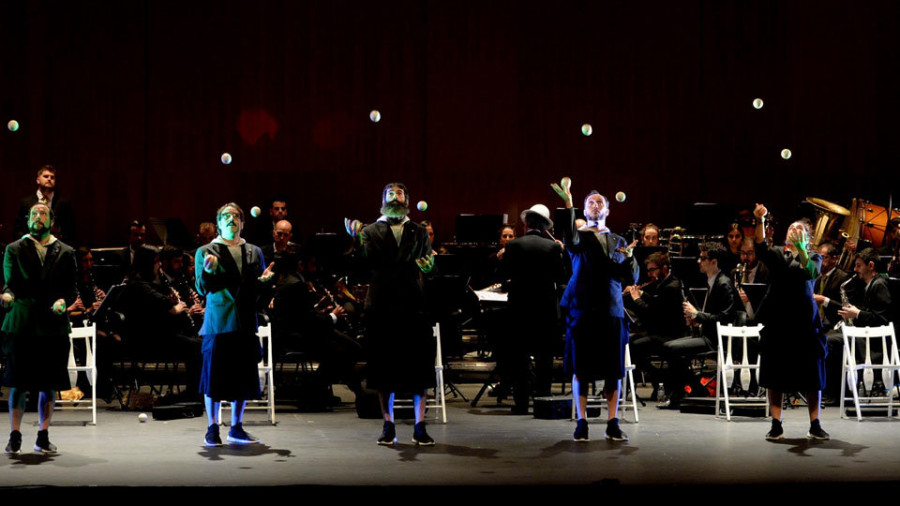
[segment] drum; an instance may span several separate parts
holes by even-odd
[[[854,236],[853,231],[858,230],[858,239],[868,241],[875,247],[880,247],[883,243],[886,231],[892,218],[900,218],[900,210],[892,209],[889,215],[887,208],[864,200],[854,198],[850,213],[845,222],[845,226],[850,236]]]

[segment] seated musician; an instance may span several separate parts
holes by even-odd
[[[671,273],[669,254],[662,252],[652,253],[645,261],[646,269],[651,282],[642,288],[633,284],[625,289],[626,300],[630,297],[631,301],[630,306],[636,315],[640,330],[632,334],[630,342],[631,355],[636,365],[648,375],[653,385],[651,400],[656,400],[658,385],[664,379],[651,361],[651,356],[662,355],[664,351],[663,347],[665,343],[684,336],[686,329],[682,306],[683,300],[683,288],[680,280]]]
[[[844,325],[851,325],[859,327],[873,327],[886,325],[892,321],[893,317],[891,313],[892,301],[885,269],[885,263],[874,248],[867,248],[855,254],[854,261],[854,270],[860,282],[855,299],[859,305],[854,304],[852,300],[836,312],[843,319]],[[873,340],[870,347],[868,359],[874,363],[882,361],[882,349],[880,340]],[[864,347],[857,346],[856,351],[856,359],[858,363],[867,359]],[[838,354],[842,359],[843,353]],[[838,380],[837,385],[843,384]]]
[[[726,249],[719,262],[719,268],[728,275],[735,266],[739,264],[741,260],[740,256],[741,246],[745,238],[741,224],[737,222],[733,222],[727,228],[725,245]]]
[[[501,264],[507,243],[516,239],[516,232],[515,225],[511,224],[505,224],[499,234],[499,238],[498,243],[499,249],[485,258],[476,267],[476,271],[473,275],[472,286],[477,289],[485,288],[506,281],[503,277],[501,271]]]
[[[154,247],[145,245],[137,248],[130,273],[126,279],[124,291],[116,302],[115,310],[123,315],[121,335],[128,348],[136,360],[176,360],[184,362],[187,368],[186,393],[190,398],[199,398],[199,378],[201,362],[201,341],[197,336],[187,312],[187,305],[183,302],[177,302],[172,292],[166,290],[157,282],[160,270],[159,251]]]
[[[76,258],[78,262],[78,276],[77,287],[78,295],[75,301],[67,310],[71,322],[76,326],[80,326],[81,321],[90,317],[99,307],[105,296],[105,292],[96,286],[93,277],[93,256],[90,249],[86,247],[80,247],[76,252]]]
[[[867,248],[855,254],[854,265],[854,270],[860,279],[865,285],[862,298],[862,305],[858,307],[852,303],[841,308],[838,313],[845,321],[852,320],[855,326],[870,327],[886,325],[891,321],[891,297],[888,285],[887,278],[884,273],[884,263],[873,248]]]
[[[93,276],[93,256],[91,250],[86,247],[81,247],[76,250],[76,258],[78,269],[76,288],[78,294],[74,303],[67,308],[69,319],[73,327],[82,327],[93,318],[107,294],[96,285]],[[97,331],[98,351],[96,357],[97,374],[98,378],[97,389],[99,398],[108,398],[111,392],[112,378],[112,365],[115,345],[114,338],[109,337],[105,327],[100,326]],[[83,395],[82,391],[89,391],[88,384],[82,384],[88,380],[85,376],[79,374],[78,385],[69,391],[60,392],[61,398],[80,399]],[[76,348],[74,352],[78,360],[85,356],[85,351],[81,348],[81,342],[76,342]]]
[[[640,230],[641,242],[641,246],[648,247],[659,247],[659,227],[652,223],[648,223]]]
[[[825,242],[819,246],[818,252],[822,259],[820,274],[815,281],[813,297],[819,307],[819,313],[826,333],[828,352],[826,358],[826,387],[823,393],[823,404],[828,405],[837,405],[839,401],[843,355],[843,339],[841,329],[836,325],[843,320],[838,313],[842,306],[842,287],[849,300],[856,301],[855,294],[862,294],[862,289],[857,290],[856,286],[862,283],[858,278],[850,279],[850,274],[837,267],[840,251],[836,245],[830,242]]]
[[[194,264],[189,258],[186,263],[183,251],[172,246],[165,246],[160,253],[161,266],[159,278],[161,287],[168,289],[171,296],[176,296],[176,302],[181,301],[188,307],[187,312],[193,321],[193,330],[199,329],[202,325],[205,311],[204,301],[195,290],[194,278],[189,268]]]
[[[750,324],[754,321],[756,308],[748,295],[742,287],[745,284],[767,284],[769,276],[768,268],[758,260],[755,251],[755,243],[753,237],[745,237],[741,244],[740,255],[740,264],[731,270],[731,278],[735,281],[737,294],[743,307],[739,312],[738,321],[742,324]]]
[[[284,249],[282,254],[276,254],[272,289],[268,296],[268,313],[272,325],[275,353],[280,356],[288,352],[302,352],[308,354],[311,359],[319,363],[318,373],[326,382],[322,387],[337,383],[343,383],[352,391],[357,394],[361,391],[360,380],[356,367],[361,355],[361,349],[359,343],[342,331],[346,316],[344,307],[334,300],[329,290],[316,284],[307,269],[311,258],[288,254]],[[276,225],[276,229],[286,223],[289,230],[290,223],[283,220]]]
[[[668,400],[657,406],[663,409],[678,409],[684,394],[684,387],[692,380],[692,373],[690,369],[690,357],[696,354],[715,350],[717,343],[716,323],[728,324],[733,322],[734,314],[738,307],[739,300],[734,290],[731,279],[720,270],[719,262],[728,252],[720,243],[712,242],[700,243],[700,254],[698,260],[700,271],[707,276],[707,292],[699,308],[687,301],[683,302],[683,314],[693,327],[696,323],[695,336],[676,339],[664,344],[664,355],[669,363],[670,373],[666,386],[670,396]]]
[[[425,227],[432,245],[433,250],[432,253],[434,255],[443,254],[447,254],[448,250],[442,246],[438,246],[435,240],[435,234],[433,225],[430,220],[424,220],[419,223]]]
[[[271,234],[270,240],[260,246],[264,256],[266,265],[268,265],[283,257],[291,256],[290,262],[295,264],[299,259],[299,245],[291,241],[293,234],[293,226],[288,220],[280,220],[275,224]]]

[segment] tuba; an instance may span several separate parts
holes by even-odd
[[[815,207],[816,219],[812,232],[812,247],[817,250],[821,244],[831,239],[837,241],[840,230],[838,228],[840,222],[846,219],[850,214],[849,210],[841,206],[819,198],[809,197],[805,200]]]

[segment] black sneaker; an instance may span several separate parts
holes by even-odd
[[[219,424],[213,424],[209,425],[204,441],[204,445],[208,447],[219,447],[224,446],[220,436],[219,428]]]
[[[765,439],[771,441],[784,439],[784,433],[782,425],[780,421],[773,419],[772,424],[770,431],[766,434]]]
[[[241,423],[232,426],[227,437],[227,441],[231,443],[243,445],[244,444],[254,444],[259,443],[259,439],[251,435],[244,430]]]
[[[46,454],[52,454],[57,453],[57,447],[49,441],[48,430],[42,430],[38,432],[38,436],[34,446],[34,451]]]
[[[415,424],[414,428],[414,432],[412,442],[419,446],[435,446],[435,440],[429,436],[426,430],[426,422],[420,422]]]
[[[384,421],[383,432],[377,440],[377,444],[385,446],[393,446],[396,442],[396,433],[395,426],[394,422]]]
[[[612,418],[607,423],[607,427],[605,435],[606,439],[613,441],[628,441],[628,437],[619,427],[617,418]]]
[[[6,454],[17,455],[21,453],[22,437],[21,432],[13,430],[10,434],[9,442],[6,448]]]
[[[589,441],[588,430],[588,425],[587,420],[582,418],[577,420],[576,424],[576,428],[573,437],[574,441],[579,442],[585,442]]]
[[[827,432],[823,430],[820,423],[818,419],[812,421],[806,438],[812,439],[821,440],[829,440],[830,436]]]

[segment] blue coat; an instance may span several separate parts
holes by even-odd
[[[256,305],[258,288],[261,284],[258,280],[265,268],[261,249],[247,242],[241,246],[243,264],[240,272],[226,245],[218,243],[211,243],[198,249],[195,257],[196,289],[199,294],[206,297],[206,308],[203,325],[199,332],[200,336],[238,332],[256,333],[258,327]],[[208,253],[218,257],[219,268],[215,274],[206,273],[203,268],[204,258]]]

